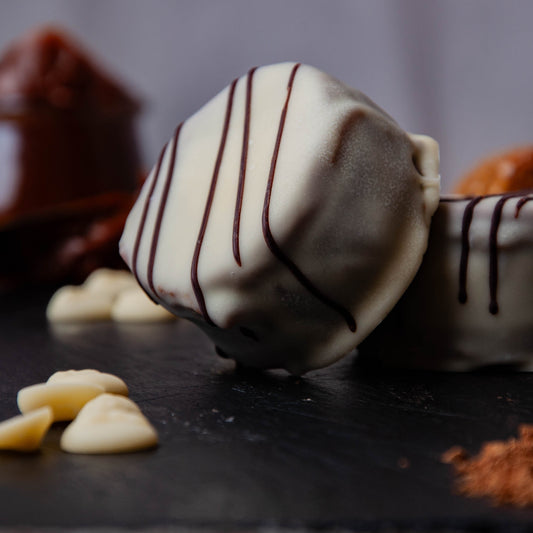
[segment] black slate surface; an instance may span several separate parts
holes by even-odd
[[[231,362],[217,358],[208,339],[188,322],[154,325],[119,325],[110,323],[52,328],[43,317],[48,294],[3,296],[0,301],[0,419],[17,414],[16,395],[19,388],[46,380],[53,371],[71,368],[94,368],[120,375],[130,386],[131,395],[160,432],[160,446],[152,451],[113,456],[70,455],[59,451],[58,440],[64,425],[53,426],[39,454],[0,453],[0,529],[20,528],[51,529],[184,527],[239,531],[265,528],[346,529],[358,531],[526,531],[533,520],[532,510],[496,509],[487,501],[467,499],[452,493],[452,469],[439,461],[442,453],[456,443],[475,453],[483,441],[512,437],[520,423],[533,421],[533,374],[482,374],[374,373],[357,368],[353,355],[329,368],[296,379],[281,372],[259,373],[235,370]]]

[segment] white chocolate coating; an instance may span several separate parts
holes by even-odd
[[[70,453],[93,454],[103,454],[132,452],[142,450],[156,446],[158,442],[157,432],[133,401],[123,396],[105,393],[86,404],[74,421],[67,427],[61,438],[60,445],[63,450]]]
[[[296,374],[330,364],[357,346],[389,312],[415,275],[426,247],[430,219],[439,201],[438,144],[430,138],[406,134],[392,119],[363,94],[309,66],[285,63],[254,69],[220,93],[177,129],[147,180],[129,216],[120,245],[121,254],[149,296],[168,309],[197,323],[213,340],[220,351],[243,364],[263,368],[284,368]]]
[[[465,197],[444,197],[433,220],[427,254],[414,281],[391,314],[360,347],[362,356],[368,358],[370,362],[378,360],[386,366],[420,368],[437,370],[466,371],[492,365],[508,365],[520,370],[533,370],[533,192],[469,198]]]

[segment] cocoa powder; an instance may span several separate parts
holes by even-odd
[[[469,497],[488,497],[496,505],[508,505],[520,507],[533,506],[533,425],[521,425],[519,429],[519,439],[513,438],[506,441],[494,441],[485,443],[477,456],[470,457],[464,449],[456,446],[444,453],[441,461],[453,465],[457,478],[455,486],[458,492]]]

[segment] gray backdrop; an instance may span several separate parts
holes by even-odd
[[[69,29],[144,100],[146,106],[138,126],[146,165],[151,167],[160,148],[178,124],[235,77],[246,72],[251,66],[287,60],[298,60],[318,67],[365,92],[392,115],[406,130],[432,135],[441,143],[441,169],[445,189],[477,159],[492,150],[533,141],[533,1],[524,0],[174,0],[0,0],[0,48],[32,26],[45,23],[57,23]]]

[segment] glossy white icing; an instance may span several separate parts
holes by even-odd
[[[403,293],[417,271],[426,246],[430,219],[439,201],[438,144],[426,136],[409,135],[367,97],[314,68],[292,63],[283,63],[254,69],[221,92],[178,128],[148,178],[128,218],[120,246],[121,254],[151,298],[176,314],[191,319],[204,329],[223,353],[244,364],[259,367],[281,367],[298,374],[331,363],[354,348],[382,320]]]

